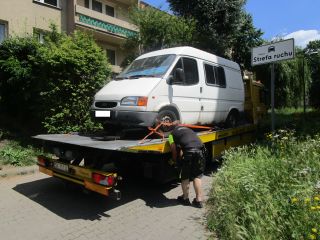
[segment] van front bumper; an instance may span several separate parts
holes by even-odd
[[[109,110],[101,109],[94,109],[93,108],[92,113],[95,119],[101,122],[105,123],[109,123],[117,125],[124,125],[135,126],[148,127],[153,125],[158,114],[157,112],[135,111],[128,111],[110,110],[110,115],[110,117],[96,117],[95,114],[96,111],[109,111]]]

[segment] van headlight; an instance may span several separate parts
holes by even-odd
[[[127,97],[125,97],[122,99],[120,104],[126,106],[147,106],[148,98],[148,97],[129,96]]]

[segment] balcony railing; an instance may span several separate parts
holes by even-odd
[[[104,32],[111,33],[119,36],[128,38],[129,37],[135,36],[138,32],[138,30],[136,26],[128,22],[112,17],[105,15],[78,5],[76,5],[76,17],[75,21],[76,23],[89,26]]]

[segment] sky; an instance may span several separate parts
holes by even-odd
[[[260,28],[264,33],[262,37],[266,40],[269,41],[280,37],[285,39],[294,37],[296,46],[305,47],[310,40],[320,39],[320,0],[247,0],[245,10],[252,15],[255,28]],[[145,2],[164,10],[169,10],[169,6],[166,0],[142,0]]]

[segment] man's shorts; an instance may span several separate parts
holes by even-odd
[[[205,164],[205,158],[201,150],[197,151],[190,152],[186,151],[184,154],[181,165],[181,180],[185,180],[188,179],[193,182],[194,178],[201,178],[204,172]]]

